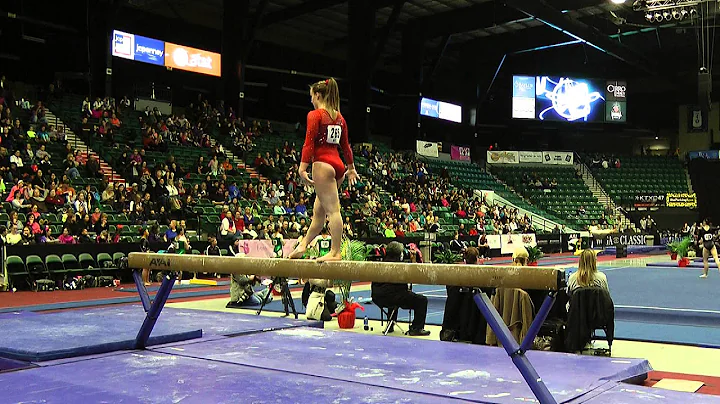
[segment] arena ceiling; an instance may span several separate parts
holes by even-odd
[[[422,35],[431,59],[458,62],[466,53],[495,52],[499,48],[506,53],[555,45],[575,41],[625,63],[638,71],[652,74],[668,68],[664,60],[677,61],[677,55],[663,56],[673,49],[695,50],[690,44],[696,43],[696,33],[690,21],[670,21],[665,24],[654,24],[646,21],[642,12],[633,11],[632,0],[620,5],[606,0],[366,0],[376,8],[375,37],[379,67],[398,72],[403,32]],[[257,40],[338,58],[346,58],[348,38],[348,2],[341,0],[250,0],[250,7],[255,23]],[[128,0],[128,6],[207,27],[218,28],[222,26],[222,0]],[[698,67],[689,53],[689,66]]]

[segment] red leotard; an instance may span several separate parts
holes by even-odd
[[[301,161],[309,164],[313,162],[322,162],[330,165],[334,168],[336,181],[342,178],[345,173],[345,165],[341,159],[339,154],[338,147],[342,148],[343,155],[347,164],[353,164],[353,155],[348,136],[347,125],[342,115],[338,112],[335,121],[326,110],[318,109],[309,113],[307,119],[307,128],[306,137],[302,151]]]

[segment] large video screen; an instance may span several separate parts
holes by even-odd
[[[420,105],[420,115],[440,119],[458,123],[462,123],[462,107],[459,105],[452,104],[427,98],[422,98]]]
[[[626,122],[626,94],[627,84],[623,81],[611,81],[592,79],[582,79],[558,76],[523,76],[517,75],[513,77],[512,112],[512,119],[533,119],[545,121],[582,122],[614,122],[621,123]]]
[[[221,73],[221,54],[175,44],[120,31],[114,29],[113,34],[111,48],[113,56],[162,66],[220,77]]]

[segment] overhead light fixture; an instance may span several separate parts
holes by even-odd
[[[660,22],[664,21],[663,20],[663,15],[661,13],[657,12],[654,15],[654,17],[655,21]]]
[[[675,9],[672,11],[672,15],[673,19],[677,20],[681,19],[681,14],[679,10]]]
[[[681,19],[684,19],[688,17],[688,12],[685,8],[681,9],[680,13],[681,15]]]
[[[670,12],[666,10],[666,11],[663,12],[663,16],[664,20],[668,21],[670,20],[672,16]]]
[[[659,137],[657,136],[656,135],[655,140],[659,140]]]
[[[623,4],[627,1],[625,0],[612,0],[610,1],[614,4]]]
[[[695,8],[691,8],[689,12],[690,19],[691,18],[697,18],[698,14],[696,9]]]
[[[648,22],[653,22],[654,20],[654,15],[651,13],[649,12],[645,14],[645,17]]]

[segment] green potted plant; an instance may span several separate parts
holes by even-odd
[[[459,254],[458,254],[446,249],[435,254],[434,259],[434,263],[445,264],[455,264],[463,261],[463,257]]]
[[[534,246],[526,246],[526,250],[528,251],[528,266],[537,266],[538,264],[538,260],[544,256],[544,254],[541,249],[540,247]]]
[[[681,267],[685,267],[689,264],[689,260],[687,257],[689,251],[692,245],[692,239],[689,237],[684,237],[683,239],[674,241],[668,244],[667,247],[670,252],[672,260],[679,259],[677,264]]]
[[[350,293],[352,282],[348,280],[336,280],[334,285],[339,287],[342,301],[337,313],[339,328],[354,328],[356,317],[355,311],[359,308],[364,311],[364,309],[358,302],[353,302]],[[368,255],[368,251],[365,243],[361,241],[344,239],[342,244],[341,251],[343,260],[350,261],[365,261]]]

